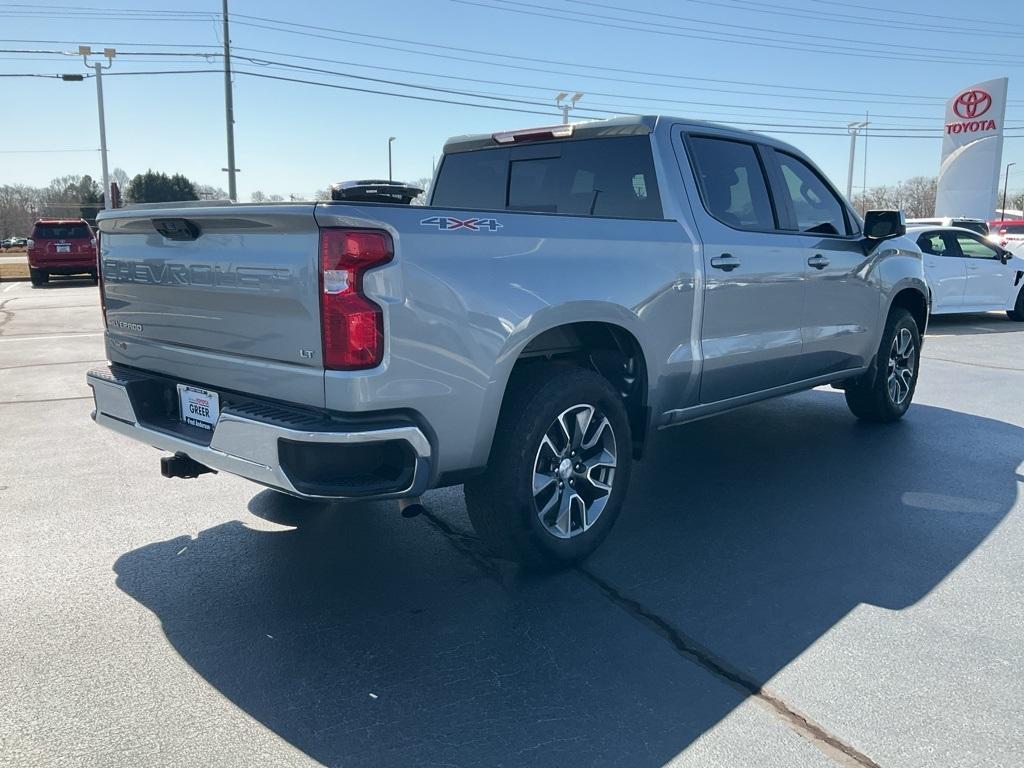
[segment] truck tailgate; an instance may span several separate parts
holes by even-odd
[[[318,269],[318,230],[311,205],[196,207],[127,210],[100,216],[100,258],[109,337],[108,352],[113,360],[191,381],[319,406],[323,406]]]

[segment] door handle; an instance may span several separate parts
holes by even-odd
[[[710,263],[713,268],[720,269],[727,272],[739,267],[741,264],[740,260],[739,260],[728,253],[724,253],[719,257],[711,258]]]
[[[807,260],[808,265],[819,270],[823,269],[830,264],[829,260],[821,254],[816,254]]]

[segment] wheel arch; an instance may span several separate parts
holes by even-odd
[[[636,459],[642,455],[650,424],[648,361],[637,333],[626,322],[604,318],[564,321],[548,325],[519,340],[514,353],[508,356],[510,364],[500,387],[500,395],[495,412],[495,421],[517,379],[529,366],[545,362],[560,362],[593,370],[607,379],[623,398],[629,420],[633,439],[632,452]]]
[[[930,304],[927,296],[918,286],[907,286],[896,292],[891,301],[887,315],[895,308],[903,308],[910,312],[918,328],[922,341],[927,327]]]

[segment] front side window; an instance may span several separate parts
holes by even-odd
[[[780,170],[793,211],[797,228],[802,233],[833,235],[847,235],[848,231],[843,204],[816,172],[800,159],[782,152],[776,152]]]
[[[707,211],[718,220],[733,228],[751,230],[773,230],[776,225],[765,179],[754,146],[744,142],[696,136],[689,139],[690,150],[701,196]]]
[[[955,237],[963,256],[970,258],[989,259],[994,259],[998,258],[999,254],[997,250],[980,239],[965,233],[958,233]]]

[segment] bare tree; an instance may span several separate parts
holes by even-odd
[[[267,197],[262,191],[258,190],[252,192],[250,198],[251,202],[256,203],[263,203],[267,201]]]
[[[414,185],[424,190],[421,194],[416,196],[411,202],[410,205],[421,206],[426,205],[427,198],[429,194],[432,181],[432,177],[423,177],[414,182]]]
[[[881,186],[873,187],[856,195],[853,202],[856,208],[862,213],[868,210],[887,209],[902,209],[908,217],[918,218],[934,216],[937,187],[937,177],[916,176],[900,182],[893,186]]]

